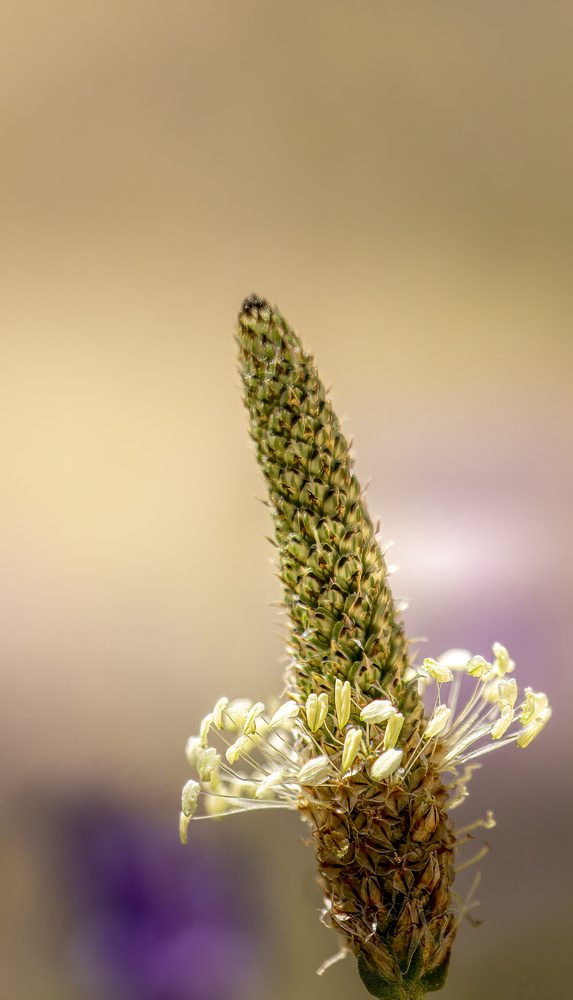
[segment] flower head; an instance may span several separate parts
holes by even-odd
[[[493,644],[493,662],[456,648],[417,667],[410,662],[404,629],[387,583],[387,569],[352,466],[346,441],[312,362],[294,332],[268,303],[252,295],[242,306],[238,335],[241,370],[252,435],[268,488],[290,632],[285,702],[270,713],[261,702],[219,700],[186,746],[187,759],[198,775],[184,786],[180,834],[184,842],[201,795],[208,815],[272,808],[296,809],[313,826],[321,884],[326,898],[323,919],[344,937],[339,957],[353,950],[364,984],[373,996],[410,1000],[445,983],[450,951],[461,917],[451,899],[456,839],[447,811],[463,802],[476,758],[511,742],[526,748],[551,717],[546,697],[527,688],[521,701],[507,648]],[[421,695],[436,681],[438,690],[428,716]],[[457,709],[464,679],[474,687],[463,709]],[[444,784],[443,772],[454,774],[453,782]],[[489,818],[469,826],[493,825]]]

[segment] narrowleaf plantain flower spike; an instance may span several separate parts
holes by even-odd
[[[384,1000],[416,1000],[444,986],[455,932],[468,908],[451,892],[457,848],[467,839],[467,830],[496,824],[491,814],[459,832],[466,834],[458,843],[448,811],[462,803],[477,758],[511,742],[526,748],[551,717],[546,696],[528,688],[520,701],[516,680],[507,676],[515,666],[504,646],[493,644],[493,662],[456,648],[417,667],[412,663],[402,622],[387,583],[387,569],[352,466],[348,446],[310,355],[275,308],[253,295],[243,303],[238,329],[240,369],[257,457],[267,483],[290,633],[285,702],[268,714],[263,704],[221,698],[188,742],[185,755],[201,781],[189,780],[182,795],[181,838],[185,843],[189,821],[267,807],[297,810],[314,829],[320,883],[324,893],[323,919],[342,936],[340,951],[319,972],[352,950],[357,959],[360,976],[369,993]],[[428,719],[421,696],[436,682],[436,697]],[[457,707],[464,676],[474,690],[460,712]],[[205,816],[195,814],[200,790],[204,791]],[[223,755],[208,744],[212,736],[227,746]],[[486,847],[462,867],[481,857]]]

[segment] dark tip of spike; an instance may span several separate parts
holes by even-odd
[[[252,294],[243,301],[241,313],[251,316],[259,310],[270,311],[270,306],[268,302],[254,294]]]

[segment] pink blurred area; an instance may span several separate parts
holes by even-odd
[[[316,979],[315,970],[338,946],[319,922],[312,853],[297,817],[241,816],[195,834],[182,862],[177,843],[178,791],[187,777],[184,742],[219,696],[267,698],[281,691],[281,632],[267,511],[242,409],[233,338],[235,316],[243,297],[254,291],[275,301],[311,349],[354,444],[358,471],[384,540],[392,539],[393,593],[410,601],[405,623],[425,656],[459,645],[488,657],[494,640],[509,646],[520,682],[547,692],[555,710],[551,724],[527,750],[508,749],[486,759],[458,816],[465,823],[492,807],[497,818],[479,889],[481,927],[461,930],[443,1000],[566,1000],[572,871],[566,847],[571,822],[570,657],[572,530],[572,63],[573,12],[567,3],[447,1],[435,4],[329,0],[218,0],[210,4],[123,0],[92,5],[24,0],[0,11],[0,118],[3,138],[0,326],[0,530],[2,875],[0,993],[20,1000],[130,1000],[140,981],[100,943],[120,925],[144,960],[152,925],[164,944],[144,981],[183,964],[187,975],[150,989],[144,1000],[212,1000],[193,954],[210,955],[219,1000],[348,997],[362,991],[351,959]],[[152,914],[143,926],[132,897],[96,897],[103,842],[109,879],[129,869]],[[189,879],[197,907],[145,888],[164,869],[169,886]],[[215,864],[213,844],[224,861],[212,887],[196,873]]]

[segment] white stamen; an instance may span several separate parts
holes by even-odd
[[[340,729],[344,728],[348,722],[351,709],[351,684],[346,680],[343,684],[340,679],[336,679],[335,686],[335,704],[338,723]]]
[[[402,713],[397,713],[389,718],[386,729],[384,739],[384,749],[386,750],[394,748],[401,731],[404,721],[404,717]]]
[[[363,735],[363,731],[357,728],[348,730],[345,741],[342,758],[341,769],[343,773],[351,767],[357,755]]]
[[[298,782],[302,785],[315,785],[319,783],[331,773],[331,762],[327,755],[321,755],[308,761],[300,770],[297,777]]]
[[[305,708],[308,724],[311,732],[316,732],[322,725],[325,720],[328,713],[329,703],[327,694],[323,692],[318,697],[314,693],[309,696],[306,703]]]
[[[492,650],[494,654],[496,662],[495,664],[499,676],[503,677],[505,673],[513,669],[514,665],[509,656],[507,649],[497,642],[493,644]]]
[[[451,715],[451,709],[444,705],[440,705],[435,710],[423,735],[423,739],[429,739],[440,733],[445,727]]]
[[[182,811],[185,816],[190,818],[194,813],[196,809],[198,796],[200,792],[201,788],[200,784],[194,780],[190,779],[185,785],[182,791]]]
[[[183,811],[180,814],[179,830],[181,843],[186,846],[187,840],[187,831],[188,827],[191,817],[186,816]]]
[[[221,757],[214,748],[209,747],[203,750],[199,755],[197,761],[197,771],[202,781],[209,782],[221,761]]]
[[[336,963],[343,959],[347,956],[348,952],[348,948],[341,947],[339,951],[333,956],[324,962],[317,970],[317,975],[322,976],[326,970]]]
[[[551,708],[544,708],[541,712],[517,737],[517,743],[519,747],[524,747],[528,746],[546,724],[551,716],[552,712]]]
[[[243,731],[245,735],[254,735],[256,732],[256,718],[264,711],[265,707],[262,702],[257,702],[249,711],[243,725]]]
[[[228,704],[228,699],[225,697],[221,697],[217,702],[213,710],[213,720],[215,725],[218,730],[223,730],[224,726],[223,717],[223,712]]]
[[[471,658],[467,664],[467,672],[472,676],[483,679],[489,675],[494,669],[493,665],[489,663],[482,657],[478,655]]]
[[[207,746],[207,742],[210,728],[213,723],[213,713],[210,713],[206,716],[205,716],[201,723],[199,737],[199,744],[201,748],[205,748]]]
[[[506,731],[513,720],[515,712],[508,701],[500,700],[501,717],[493,726],[491,730],[492,739],[498,740]]]
[[[272,729],[281,725],[286,721],[295,718],[299,712],[299,705],[293,700],[289,700],[276,711],[269,723],[269,728]]]
[[[232,745],[227,748],[225,755],[227,760],[231,765],[235,763],[250,742],[249,736],[241,735]]]
[[[374,724],[388,720],[392,715],[396,714],[397,710],[389,700],[378,699],[371,702],[361,710],[360,717],[362,720],[370,724]]]
[[[403,753],[401,750],[389,749],[382,753],[374,762],[370,767],[369,773],[372,779],[376,781],[380,781],[392,775],[398,768],[402,759]]]
[[[498,685],[499,701],[505,701],[509,704],[511,708],[514,708],[518,692],[517,684],[515,679],[511,678],[510,680],[503,680],[499,681]]]
[[[260,783],[255,793],[255,799],[263,798],[269,790],[281,782],[283,777],[283,770],[278,770],[266,776]]]
[[[252,704],[251,699],[235,699],[227,705],[224,713],[225,719],[225,728],[231,731],[242,730]]]
[[[450,669],[442,664],[431,658],[426,658],[423,663],[424,667],[432,677],[440,683],[447,683],[453,681],[453,675]]]

